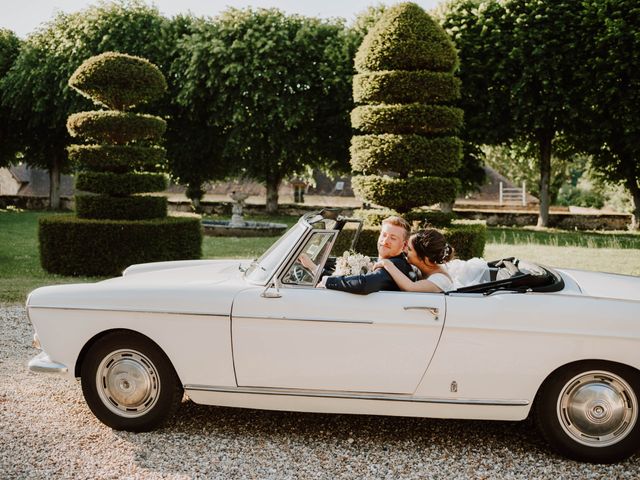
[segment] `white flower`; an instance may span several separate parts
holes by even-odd
[[[369,257],[361,254],[350,251],[345,251],[342,256],[337,258],[336,263],[336,267],[334,275],[357,275],[369,273],[372,269],[373,263]]]

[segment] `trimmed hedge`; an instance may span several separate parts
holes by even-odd
[[[133,194],[157,191],[161,191],[165,189],[167,185],[167,179],[165,175],[160,173],[125,173],[121,174],[108,172],[95,172],[86,171],[77,173],[76,182],[76,189],[82,191],[115,196],[124,196]]]
[[[86,60],[73,74],[69,80],[69,86],[95,102],[103,105],[111,109],[124,110],[138,104],[158,98],[166,91],[167,85],[164,76],[156,66],[143,58],[120,53],[106,52]]]
[[[438,105],[430,105],[418,103],[409,104],[379,105],[367,105],[356,107],[351,114],[352,127],[365,133],[381,134],[385,133],[406,134],[416,133],[421,134],[429,134],[450,133],[460,127],[463,123],[463,110],[457,107]]]
[[[166,151],[163,147],[157,146],[146,147],[133,145],[71,145],[67,149],[70,162],[77,170],[88,170],[99,172],[128,173],[134,170],[151,171],[157,170],[165,159]]]
[[[157,220],[125,221],[80,219],[74,216],[58,215],[39,218],[39,229],[40,257],[43,268],[48,272],[63,275],[110,276],[119,275],[124,268],[135,263],[140,263],[200,258],[202,238],[200,220],[196,218],[186,217],[169,217]]]
[[[163,218],[167,216],[167,201],[166,197],[160,196],[138,196],[116,197],[100,195],[75,195],[75,205],[76,213],[79,218],[92,219],[115,219],[138,220],[146,219]]]
[[[352,181],[352,186],[357,195],[370,200],[375,204],[385,206],[402,213],[406,212],[412,208],[431,205],[441,202],[454,202],[458,185],[457,179],[450,178],[430,177],[404,178],[394,178],[371,175],[369,176],[353,176]]]
[[[413,134],[405,135],[381,134],[379,135],[364,135],[352,137],[350,150],[351,156],[351,166],[353,171],[366,174],[384,170],[394,171],[405,175],[409,172],[428,175],[441,176],[457,171],[460,166],[462,158],[462,141],[456,137],[443,137],[429,138]]]
[[[420,7],[413,3],[401,3],[386,10],[380,19],[369,31],[365,37],[355,57],[355,68],[360,72],[390,70],[427,70],[447,72],[453,72],[457,64],[457,54],[453,43],[440,25],[434,20]]]
[[[449,226],[456,217],[456,213],[430,210],[423,210],[415,209],[402,215],[412,226],[413,230],[430,227],[441,228]],[[375,209],[362,209],[354,210],[352,217],[363,220],[363,225],[370,227],[379,227],[384,219],[390,216],[399,215],[396,211],[384,208],[377,208]]]
[[[416,229],[431,228],[442,228],[450,226],[453,220],[455,220],[457,216],[454,212],[446,212],[435,210],[425,210],[415,209],[405,214],[406,220],[410,222]]]
[[[457,258],[465,260],[475,257],[483,257],[487,236],[487,225],[483,222],[463,221],[459,220],[454,222],[451,226],[441,230],[448,243],[454,247]]]
[[[461,80],[449,73],[426,71],[408,71],[399,70],[395,71],[368,72],[355,75],[353,79],[353,98],[356,103],[383,103],[387,104],[420,102],[425,103],[442,103],[455,101],[460,98],[460,92]]]
[[[456,223],[451,226],[440,230],[446,238],[447,242],[451,244],[455,250],[457,258],[465,260],[475,257],[482,257],[484,254],[484,249],[486,242],[486,225],[483,223]],[[380,231],[380,227],[364,227],[361,232],[355,247],[356,251],[372,257],[377,257],[377,241]],[[345,227],[339,236],[332,250],[332,255],[340,255],[350,247],[352,238],[356,231],[355,227]]]
[[[354,210],[352,216],[363,221],[363,226],[368,227],[379,227],[384,219],[393,216],[397,216],[400,214],[394,210],[386,208],[377,208],[373,209],[358,209]]]
[[[72,137],[79,137],[87,141],[94,141],[120,145],[139,140],[160,141],[166,130],[166,121],[156,116],[115,111],[99,110],[101,111],[87,111],[75,113],[69,116],[67,122],[67,129]]]

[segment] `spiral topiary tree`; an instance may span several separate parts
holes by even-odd
[[[68,147],[69,158],[76,169],[76,217],[65,216],[45,218],[40,221],[41,262],[47,271],[70,275],[108,275],[117,273],[132,263],[200,257],[202,239],[198,218],[167,218],[167,202],[164,196],[147,196],[138,194],[163,190],[166,186],[166,178],[162,171],[165,161],[165,149],[157,145],[166,130],[166,122],[158,117],[131,112],[132,107],[158,98],[166,89],[166,81],[158,68],[145,59],[119,53],[108,52],[87,59],[68,80],[70,86],[105,109],[72,114],[68,119],[67,128],[71,136],[85,142]]]
[[[444,31],[422,8],[413,3],[403,3],[388,9],[366,35],[355,57],[356,75],[353,82],[354,101],[359,105],[352,111],[352,125],[360,134],[353,137],[351,145],[351,165],[355,175],[352,181],[355,192],[366,201],[406,214],[417,207],[454,202],[458,181],[450,176],[460,167],[462,156],[462,141],[454,135],[463,122],[463,111],[452,105],[460,96],[460,81],[452,74],[457,64],[457,55],[453,44]]]

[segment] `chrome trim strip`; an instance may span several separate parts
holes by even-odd
[[[360,392],[317,391],[297,389],[258,387],[231,387],[196,385],[184,385],[184,390],[207,392],[228,393],[249,394],[295,396],[349,399],[366,400],[389,401],[398,401],[424,403],[493,406],[525,406],[529,405],[529,400],[498,400],[459,398],[461,399],[448,398],[416,397],[409,395],[403,396],[396,394],[386,394],[382,393],[372,394],[364,394]]]
[[[207,317],[222,317],[229,318],[231,314],[213,313],[186,312],[155,310],[131,309],[120,309],[116,308],[112,309],[104,308],[80,307],[70,307],[36,306],[29,306],[28,309],[43,309],[66,310],[77,311],[75,310],[96,311],[116,312],[125,313],[150,313],[157,314],[180,315],[209,316]]]
[[[372,324],[375,322],[368,320],[340,320],[325,318],[327,319],[317,318],[294,318],[288,317],[266,316],[239,316],[233,315],[234,320],[242,319],[257,320],[279,320],[290,321],[313,322],[338,323],[343,324]]]

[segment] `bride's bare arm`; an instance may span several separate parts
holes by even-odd
[[[392,262],[387,259],[383,259],[378,261],[374,267],[379,266],[383,267],[391,276],[401,290],[404,291],[435,293],[443,291],[438,286],[426,279],[421,280],[414,282],[398,269]]]

